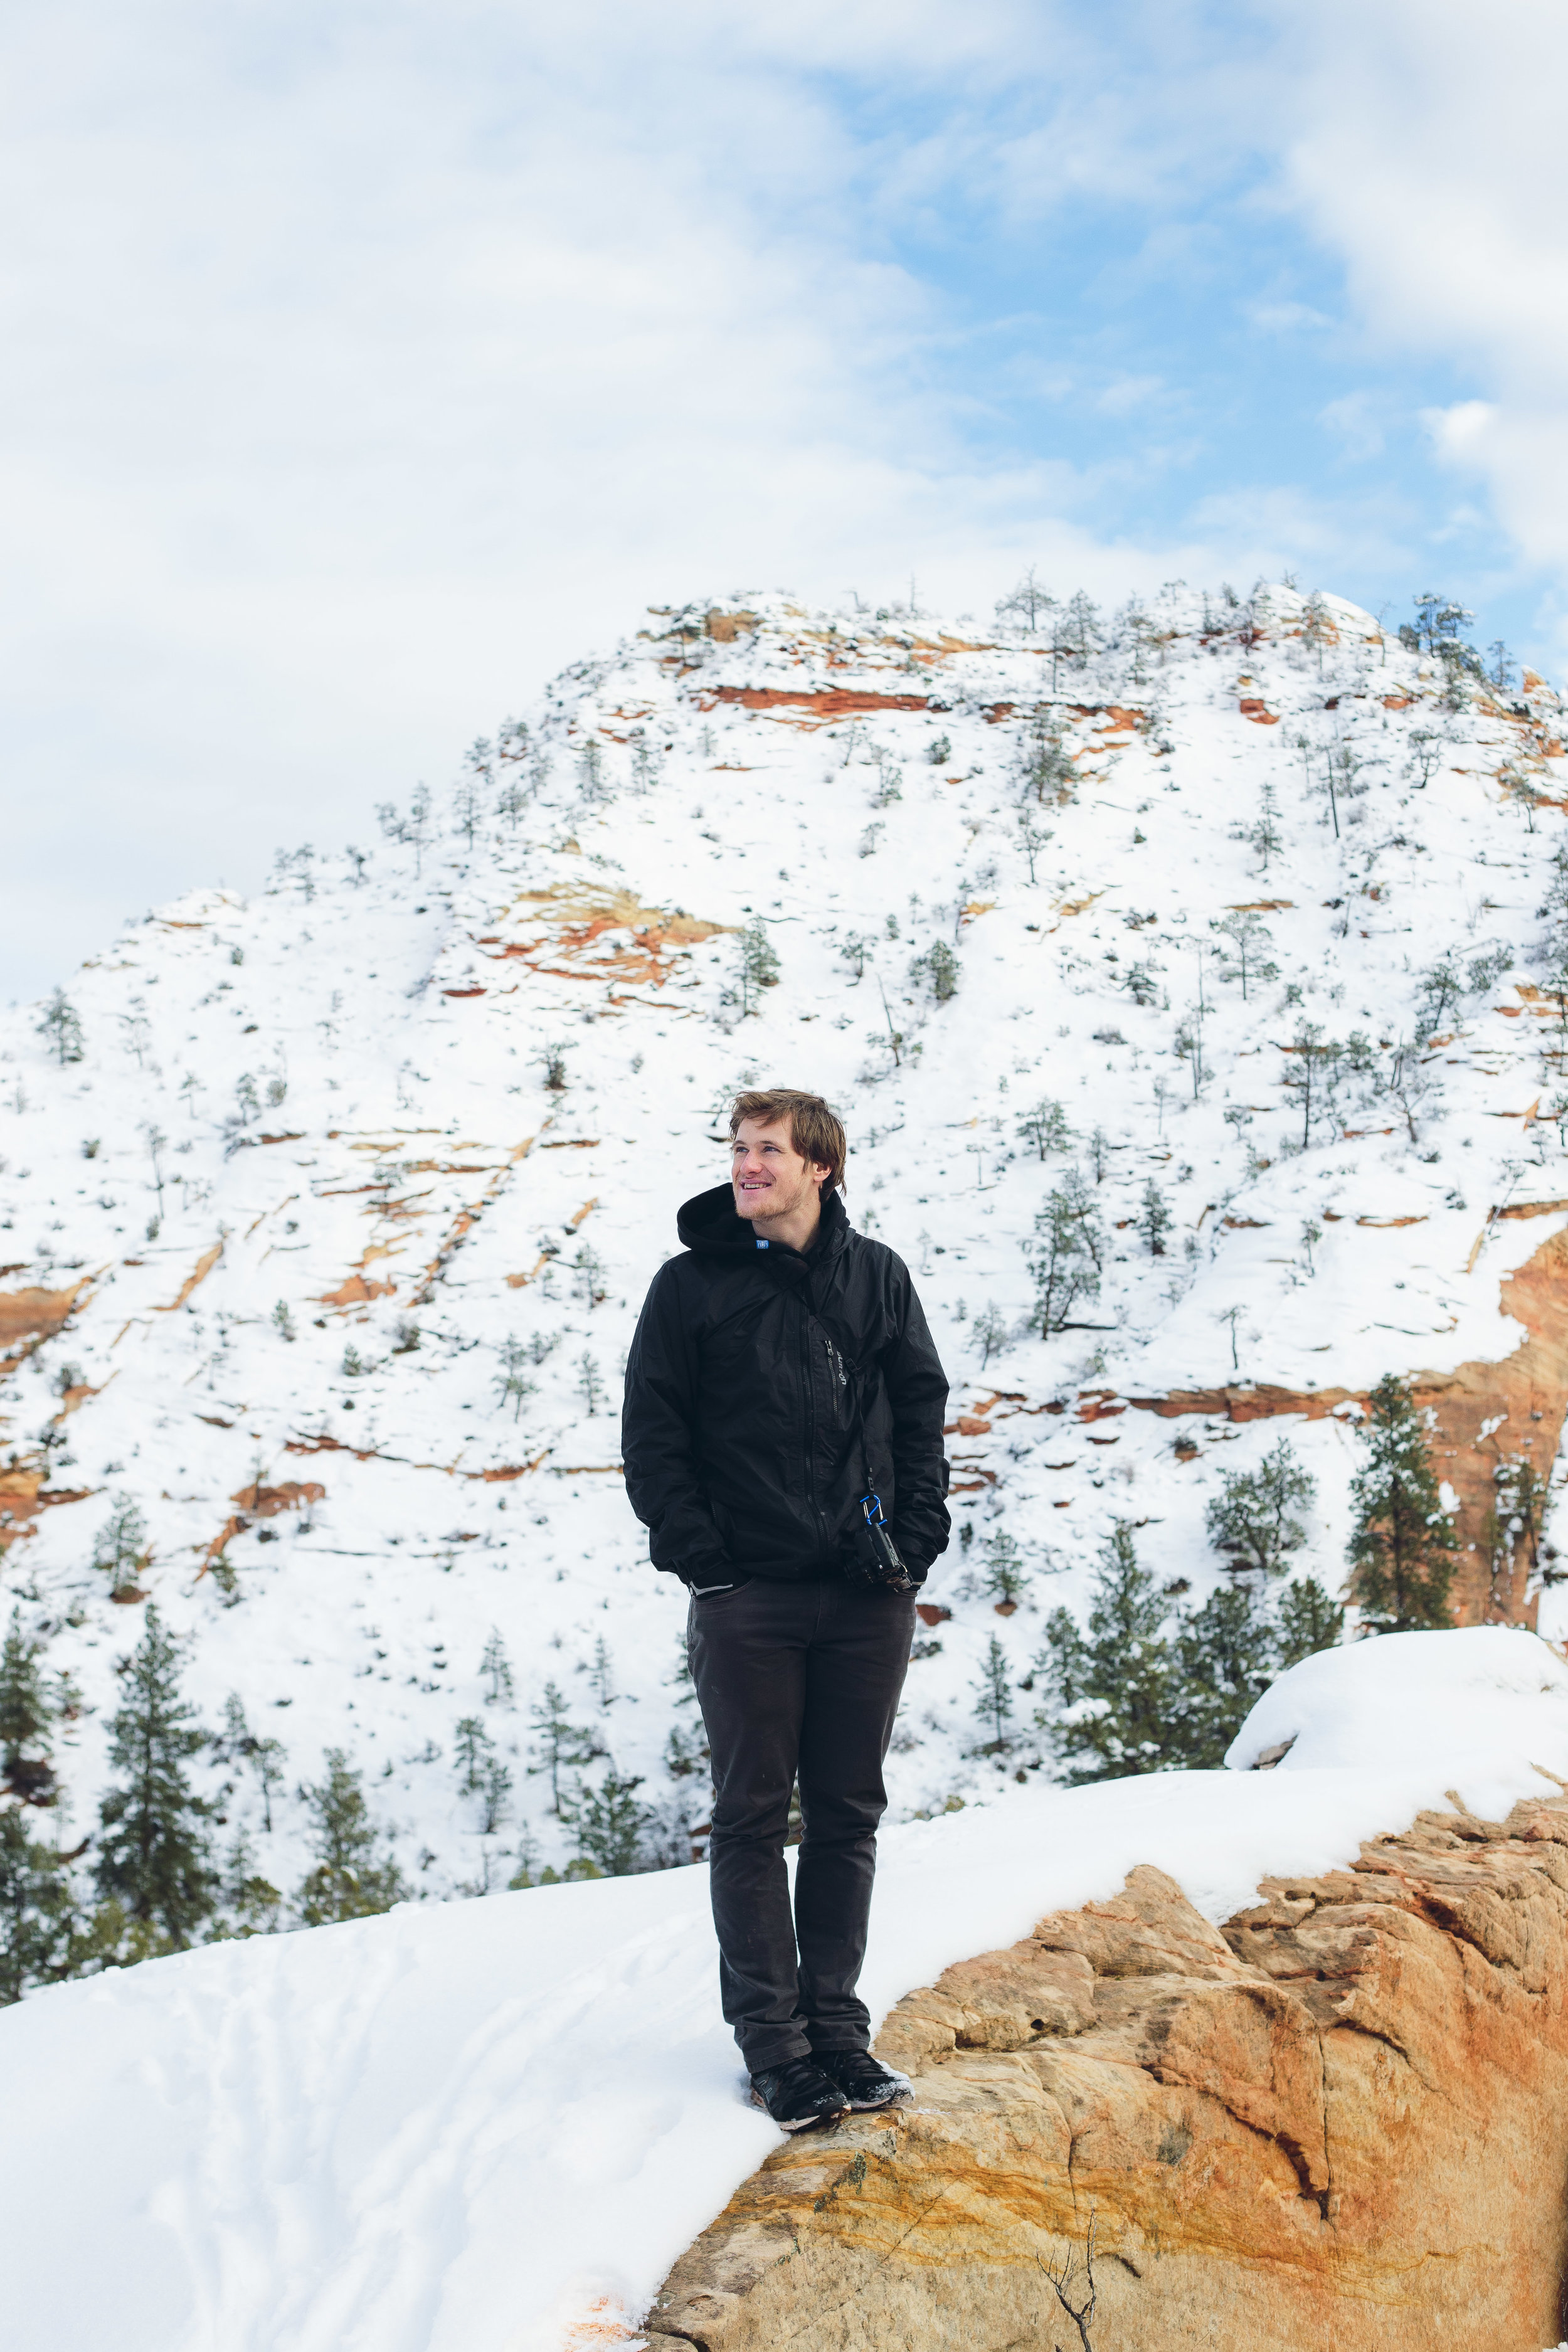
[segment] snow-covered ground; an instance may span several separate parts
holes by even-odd
[[[435,1906],[405,1906],[383,1918],[208,1948],[47,1992],[0,2015],[0,2183],[7,2352],[115,2344],[120,2352],[574,2352],[626,2339],[667,2267],[778,2138],[742,2098],[735,2052],[718,2017],[704,1866]],[[1353,1861],[1363,1838],[1400,1828],[1450,1790],[1489,1819],[1568,1773],[1568,1667],[1535,1636],[1502,1628],[1391,1637],[1313,1658],[1275,1685],[1237,1741],[1236,1759],[1297,1734],[1280,1769],[1152,1776],[1074,1790],[1005,1788],[978,1807],[885,1834],[865,1990],[875,2015],[952,1961],[1017,1939],[1044,1911],[1113,1894],[1131,1866],[1155,1860],[1215,1922],[1245,1905],[1266,1873],[1316,1873]]]
[[[1283,587],[1245,607],[1173,589],[1082,661],[1053,658],[1038,638],[749,599],[575,667],[423,817],[405,797],[351,855],[298,849],[249,904],[216,889],[162,908],[66,983],[84,1058],[58,1062],[31,1005],[0,1024],[0,1293],[78,1288],[71,1320],[0,1385],[0,1496],[18,1533],[0,1588],[83,1695],[58,1745],[68,1843],[93,1829],[116,1679],[142,1611],[112,1602],[94,1544],[120,1496],[142,1512],[152,1557],[139,1581],[191,1643],[187,1685],[215,1729],[229,1693],[287,1754],[268,1833],[256,1780],[216,1753],[203,1769],[266,1875],[289,1894],[307,1865],[300,1787],[345,1748],[421,1893],[503,1887],[522,1855],[560,1867],[573,1852],[540,1776],[531,1714],[548,1680],[655,1812],[665,1853],[689,1854],[705,1815],[697,1775],[668,1769],[670,1733],[694,1720],[675,1673],[684,1596],[650,1570],[617,1475],[617,1382],[638,1304],[685,1197],[724,1174],[723,1101],[743,1081],[818,1087],[850,1124],[849,1212],[911,1260],[953,1381],[954,1513],[979,1538],[938,1563],[928,1597],[952,1614],[921,1639],[891,1762],[895,1820],[1048,1767],[1020,1698],[1016,1753],[984,1758],[974,1685],[993,1634],[1025,1681],[1052,1606],[1081,1607],[1108,1528],[1130,1518],[1145,1563],[1200,1598],[1222,1573],[1203,1522],[1222,1472],[1254,1465],[1280,1428],[1209,1424],[1179,1463],[1171,1422],[1142,1411],[1083,1419],[1083,1391],[1147,1396],[1236,1377],[1324,1389],[1506,1354],[1523,1335],[1499,1314],[1499,1279],[1554,1231],[1554,1216],[1490,1223],[1495,1207],[1567,1195],[1534,942],[1563,791],[1558,698],[1546,688],[1447,703],[1443,671],[1331,598],[1313,644],[1303,598]],[[1027,1248],[1042,1202],[1076,1162],[1095,1192],[1107,1236],[1103,1287],[1057,1339],[1031,1331]],[[1284,1425],[1319,1489],[1299,1568],[1340,1586],[1356,1441],[1344,1416]],[[1366,1040],[1366,1064],[1304,1150],[1289,1049],[1301,1021]],[[1387,1089],[1434,963],[1501,957],[1417,1058],[1408,1115]],[[512,1784],[490,1833],[456,1771],[456,1726],[477,1715]],[[996,1527],[1016,1538],[1032,1579],[1018,1613],[999,1619],[973,1573]],[[1214,925],[1250,908],[1267,930],[1244,992]],[[1041,708],[1064,731],[1042,801],[1022,783]],[[760,921],[780,974],[742,1003],[742,938]],[[1071,1138],[1043,1159],[1025,1129],[1042,1097],[1061,1104]],[[1173,1220],[1157,1256],[1135,1223],[1152,1179]],[[514,1683],[493,1696],[479,1668],[494,1631]],[[956,957],[956,993],[939,1001],[929,958],[939,944]]]

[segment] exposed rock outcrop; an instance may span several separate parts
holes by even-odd
[[[1459,1813],[1423,1814],[1410,1832],[1370,1843],[1354,1868],[1315,1880],[1265,1881],[1258,1904],[1216,1931],[1159,1870],[1134,1869],[1120,1898],[1047,1917],[1018,1946],[964,1962],[897,2004],[877,2046],[915,2077],[914,2105],[787,2143],[755,2173],[669,2273],[647,2319],[650,2351],[852,2352],[1056,2347],[1092,2352],[1275,2352],[1279,2346],[1388,2352],[1482,2343],[1528,2352],[1559,2341],[1568,2239],[1568,1801],[1520,1803],[1502,1825]]]
[[[1535,1626],[1540,1596],[1527,1590],[1534,1564],[1531,1544],[1521,1544],[1508,1563],[1494,1559],[1487,1526],[1496,1505],[1496,1467],[1504,1458],[1523,1458],[1545,1479],[1561,1444],[1568,1395],[1568,1232],[1559,1232],[1500,1284],[1499,1312],[1523,1325],[1528,1336],[1510,1355],[1496,1361],[1467,1360],[1447,1374],[1415,1370],[1407,1376],[1417,1404],[1435,1412],[1434,1463],[1458,1498],[1458,1569],[1454,1589],[1456,1623],[1500,1622]],[[1315,1420],[1364,1396],[1341,1387],[1302,1391],[1268,1384],[1239,1385],[1129,1400],[1135,1407],[1171,1418],[1202,1414],[1241,1423],[1289,1414]],[[1557,1212],[1563,1204],[1556,1201],[1498,1212],[1492,1219]],[[1085,1418],[1107,1410],[1093,1391]]]

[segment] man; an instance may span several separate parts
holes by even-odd
[[[869,2016],[856,1990],[865,1950],[886,1755],[908,1662],[917,1587],[949,1537],[942,1431],[948,1385],[906,1266],[889,1248],[852,1230],[840,1198],[847,1146],[843,1125],[818,1096],[779,1089],[738,1095],[731,1110],[731,1181],[685,1203],[677,1223],[685,1253],[665,1264],[649,1287],[627,1364],[623,1439],[627,1495],[649,1531],[652,1561],[689,1587],[688,1650],[710,1745],[715,1794],[709,1856],[723,2006],[751,2076],[752,2099],[789,2131],[909,2095],[909,2084],[869,2055]],[[793,1919],[783,1850],[796,1777],[803,1829]],[[891,1544],[871,1528],[879,1497]]]

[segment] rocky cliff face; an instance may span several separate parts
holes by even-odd
[[[1408,1376],[1418,1403],[1434,1415],[1434,1463],[1455,1494],[1458,1559],[1453,1597],[1455,1622],[1523,1624],[1536,1630],[1542,1593],[1534,1580],[1538,1564],[1533,1538],[1509,1549],[1500,1545],[1491,1532],[1497,1506],[1497,1471],[1508,1456],[1528,1460],[1545,1481],[1560,1447],[1568,1395],[1568,1234],[1554,1232],[1519,1269],[1499,1282],[1499,1313],[1524,1327],[1526,1339],[1500,1360],[1466,1360],[1446,1373],[1414,1370]],[[1191,1415],[1238,1424],[1289,1415],[1318,1421],[1351,1403],[1364,1405],[1366,1395],[1340,1388],[1306,1391],[1260,1383],[1131,1400],[1136,1407],[1191,1424]],[[1471,1254],[1473,1265],[1493,1224],[1557,1214],[1563,1203],[1555,1202],[1501,1208],[1489,1215]],[[1090,1396],[1079,1405],[1086,1418],[1104,1414],[1103,1400]]]
[[[1261,2347],[1330,2347],[1346,2352],[1425,2352],[1432,2345],[1486,2344],[1532,2352],[1559,2339],[1568,2241],[1568,1800],[1516,1804],[1506,1823],[1426,1812],[1407,1833],[1373,1842],[1353,1869],[1314,1880],[1265,1881],[1258,1904],[1215,1930],[1159,1870],[1135,1868],[1117,1900],[1045,1918],[1021,1944],[964,1962],[897,2004],[877,2046],[915,2077],[914,2105],[786,2144],[752,2178],[669,2273],[648,2318],[650,2350],[871,2352],[871,2347],[1082,2347],[1082,2352],[1258,2352]]]

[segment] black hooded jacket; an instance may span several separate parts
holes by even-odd
[[[778,1243],[762,1245],[724,1184],[685,1203],[677,1228],[686,1250],[654,1276],[627,1360],[622,1438],[626,1489],[635,1512],[649,1529],[653,1564],[700,1586],[743,1575],[799,1581],[837,1574],[869,1476],[911,1575],[921,1578],[949,1540],[942,1427],[949,1386],[907,1268],[890,1249],[852,1229],[837,1192],[825,1194],[819,1236],[807,1255]]]

